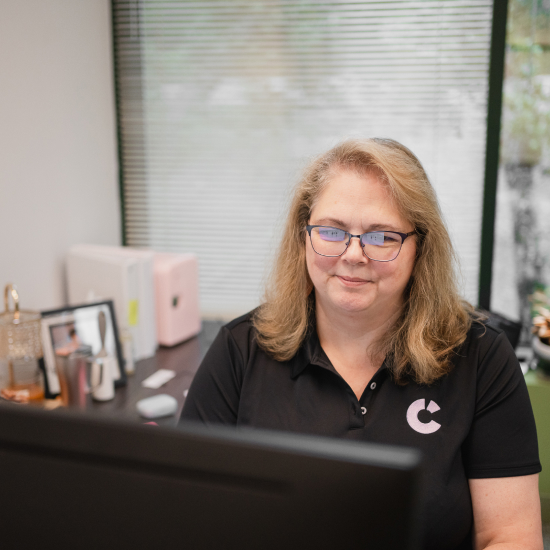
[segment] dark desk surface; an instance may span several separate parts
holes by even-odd
[[[117,389],[113,400],[106,402],[96,402],[88,395],[84,412],[99,416],[103,415],[141,423],[148,422],[137,413],[136,403],[141,399],[158,394],[167,394],[176,398],[179,405],[176,416],[154,419],[159,425],[174,426],[179,418],[184,403],[184,391],[189,389],[191,382],[198,367],[220,328],[226,322],[220,321],[203,321],[201,333],[196,337],[172,348],[159,347],[154,357],[137,362],[135,368],[135,373],[128,377],[127,386]],[[174,370],[177,376],[156,390],[142,387],[141,382],[160,368]]]

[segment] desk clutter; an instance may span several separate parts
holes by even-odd
[[[20,309],[17,288],[10,283],[5,289],[5,311],[0,316],[0,397],[17,403],[39,402],[45,399],[58,404],[84,406],[88,392],[97,402],[114,399],[116,388],[126,385],[128,375],[134,374],[135,362],[155,356],[158,345],[172,347],[197,335],[201,329],[198,292],[198,268],[196,256],[192,254],[172,254],[127,248],[83,244],[71,247],[67,256],[67,281],[69,304],[63,308],[40,312]],[[153,383],[149,387],[158,387],[168,380],[167,373],[158,371],[158,386]],[[8,305],[11,297],[14,309]]]
[[[153,356],[158,345],[173,346],[197,334],[200,330],[198,287],[198,266],[196,256],[191,254],[168,254],[122,247],[112,247],[93,245],[76,245],[70,249],[67,258],[67,277],[69,304],[76,304],[96,301],[100,299],[113,299],[115,312],[120,330],[131,335],[134,361]]]

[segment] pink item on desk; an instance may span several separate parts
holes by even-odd
[[[154,273],[158,343],[164,346],[174,346],[198,334],[201,329],[201,324],[199,306],[198,265],[196,255],[190,254],[156,253],[154,259]]]

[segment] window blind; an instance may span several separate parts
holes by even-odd
[[[274,0],[211,0],[205,1],[113,0],[113,10],[126,244],[164,251],[197,253],[199,260],[202,315],[230,317],[247,311],[260,303],[262,286],[273,259],[293,184],[309,159],[347,137],[389,137],[405,143],[420,158],[434,184],[462,264],[465,297],[475,302],[477,294],[486,128],[488,73],[492,4],[489,0],[280,1]]]

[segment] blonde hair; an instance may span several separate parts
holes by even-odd
[[[386,363],[396,383],[405,383],[409,378],[421,384],[430,384],[451,370],[453,352],[465,339],[475,313],[472,306],[460,298],[454,269],[456,258],[434,191],[420,162],[411,151],[394,140],[374,138],[359,140],[347,140],[312,161],[304,173],[295,190],[277,259],[265,292],[265,301],[256,311],[253,318],[259,346],[276,360],[287,361],[293,357],[306,337],[309,325],[314,316],[314,303],[309,296],[314,288],[307,270],[305,254],[307,225],[313,206],[335,171],[344,169],[363,173],[374,170],[388,189],[399,211],[414,227],[417,234],[417,252],[413,272],[407,288],[404,304],[400,317],[369,353],[386,355]]]

